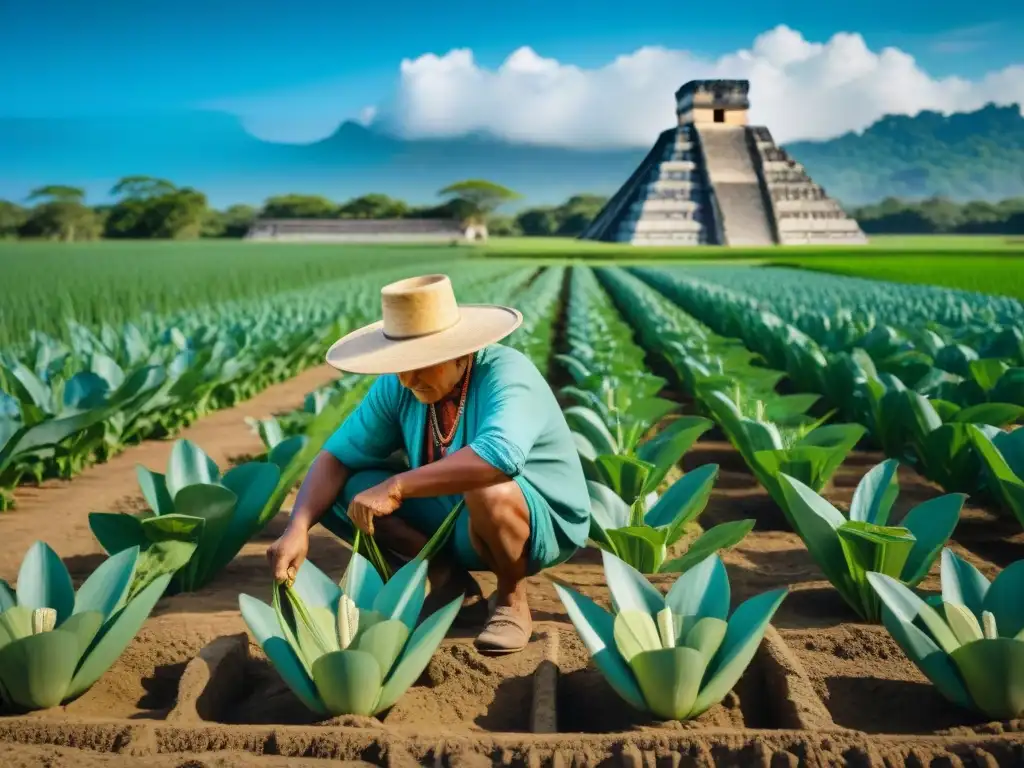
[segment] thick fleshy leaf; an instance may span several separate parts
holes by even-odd
[[[705,661],[705,666],[709,665],[718,651],[726,635],[728,624],[726,620],[710,617],[704,617],[695,623],[682,639],[682,644],[700,652]]]
[[[949,628],[944,619],[936,610],[899,581],[887,575],[878,573],[869,573],[867,579],[887,609],[901,620],[909,624],[914,624],[919,620],[939,647],[946,653],[950,653],[960,645],[955,636]]]
[[[175,496],[175,514],[205,520],[198,548],[189,565],[188,589],[196,589],[206,584],[216,573],[214,566],[218,546],[230,525],[237,501],[237,496],[231,491],[223,486],[210,484],[191,484],[181,489]]]
[[[23,606],[15,605],[0,614],[0,646],[9,643],[32,634],[32,617],[33,609]]]
[[[652,574],[658,571],[666,555],[665,532],[645,526],[632,526],[624,528],[610,529],[604,533],[612,545],[614,554],[641,573]]]
[[[137,479],[142,493],[150,509],[158,515],[171,513],[174,509],[173,500],[168,490],[165,475],[148,469],[141,465],[136,465],[136,471]]]
[[[305,447],[308,439],[305,435],[295,435],[273,444],[267,456],[268,461],[278,467],[283,474],[295,459],[299,456]]]
[[[1014,637],[1024,628],[1024,560],[1018,560],[1001,571],[991,584],[984,598],[983,610],[991,612],[995,616],[999,633],[1003,637]]]
[[[683,720],[689,716],[697,698],[705,668],[704,658],[699,651],[685,647],[675,647],[641,653],[634,657],[630,665],[635,675],[648,709],[656,715],[664,719]]]
[[[901,524],[913,534],[916,540],[905,566],[902,580],[910,586],[915,586],[926,577],[932,565],[956,527],[966,496],[965,494],[947,494],[927,501],[917,506],[906,515]]]
[[[387,678],[395,662],[401,654],[410,636],[410,630],[405,624],[397,620],[385,620],[375,624],[359,634],[352,648],[369,653],[376,661],[379,666],[381,681]]]
[[[426,618],[411,634],[398,661],[393,665],[391,674],[385,681],[375,708],[375,713],[383,711],[394,705],[397,700],[420,676],[449,629],[462,605],[463,595],[455,599]]]
[[[848,574],[859,599],[851,605],[865,620],[874,621],[878,618],[878,597],[866,579],[867,572],[878,572],[899,578],[915,543],[913,535],[905,528],[890,526],[881,526],[861,521],[846,521],[837,531],[846,561]]]
[[[381,692],[381,677],[378,663],[372,655],[364,651],[344,650],[326,654],[314,661],[312,669],[313,679],[320,697],[328,711],[333,715],[372,715]]]
[[[630,521],[630,507],[610,487],[598,482],[588,481],[587,485],[590,497],[592,518],[604,531],[628,526]]]
[[[973,424],[985,424],[1000,427],[1018,422],[1024,414],[1024,407],[1009,403],[987,402],[965,408],[957,413],[952,420],[957,422]]]
[[[754,527],[755,521],[750,519],[725,522],[702,533],[696,540],[692,542],[684,555],[663,563],[658,572],[664,573],[684,573],[710,555],[739,544]]]
[[[564,410],[563,414],[567,423],[572,430],[581,434],[590,442],[598,454],[616,454],[619,449],[617,442],[598,414],[588,408],[580,406],[573,406]]]
[[[370,562],[360,554],[353,552],[351,556],[341,583],[341,590],[350,597],[360,610],[371,610],[378,594],[383,586],[383,582],[380,575]]]
[[[950,655],[960,672],[976,708],[993,719],[1006,720],[1020,718],[1024,712],[1024,642],[1004,637],[978,641],[962,646]]]
[[[403,566],[384,585],[373,602],[373,609],[388,619],[396,619],[403,622],[411,631],[415,628],[426,594],[426,576],[428,565],[427,561],[416,558]]]
[[[77,614],[85,612],[99,612],[104,622],[120,607],[127,595],[136,571],[136,567],[139,557],[139,548],[131,547],[109,557],[95,569],[81,586],[76,595],[73,612]]]
[[[227,527],[221,538],[209,567],[214,572],[221,570],[235,557],[244,545],[259,529],[259,523],[264,509],[273,495],[281,475],[280,470],[274,463],[249,462],[230,469],[221,479],[221,483],[235,494],[237,501]]]
[[[596,458],[595,463],[604,483],[614,490],[627,504],[632,504],[643,495],[647,479],[653,466],[632,457],[612,454],[602,454]]]
[[[67,570],[60,558],[45,542],[37,541],[29,549],[23,559],[19,570],[16,587],[18,604],[34,610],[40,608],[53,608],[57,613],[57,624],[61,623],[71,615],[75,602],[74,586]]]
[[[647,706],[632,671],[618,651],[614,639],[614,616],[591,600],[572,589],[555,582],[554,588],[565,608],[568,616],[599,670],[618,695],[637,711],[645,711]]]
[[[135,636],[159,599],[163,594],[171,578],[171,574],[166,574],[156,579],[139,593],[104,624],[88,653],[82,661],[68,689],[67,698],[74,698],[89,688],[117,659]]]
[[[893,459],[888,459],[872,468],[862,479],[855,490],[850,509],[849,518],[854,521],[861,521],[883,526],[887,524],[891,509],[899,493],[898,474],[897,476],[898,462]]]
[[[711,420],[700,417],[684,416],[673,421],[655,437],[638,447],[635,452],[638,458],[653,465],[648,481],[648,490],[655,490],[669,472],[681,459],[686,452],[700,436],[715,424]]]
[[[11,589],[9,584],[4,580],[0,578],[0,613],[16,605],[17,603],[17,599],[14,591]]]
[[[946,621],[959,643],[964,644],[984,639],[983,630],[977,618],[965,606],[955,603],[943,603],[943,614]]]
[[[972,708],[971,698],[951,657],[939,647],[927,633],[884,606],[881,614],[883,623],[890,634],[904,652],[947,699],[966,708]],[[874,574],[869,574],[869,581],[873,579]]]
[[[780,475],[779,484],[786,499],[791,518],[798,534],[804,542],[811,556],[832,584],[851,606],[858,600],[855,586],[851,582],[846,566],[845,554],[839,541],[838,530],[846,521],[842,514],[813,490],[798,480],[785,475]]]
[[[242,616],[251,632],[283,680],[304,705],[316,714],[325,716],[329,714],[318,694],[312,680],[307,674],[302,663],[282,633],[276,614],[270,606],[246,594],[239,594],[239,606]]]
[[[670,546],[682,536],[686,525],[693,521],[704,511],[711,493],[719,468],[717,464],[706,464],[686,474],[670,486],[645,516],[645,524],[655,527],[666,527],[668,532],[667,543]]]
[[[165,479],[167,490],[172,500],[177,504],[177,495],[185,487],[198,484],[211,485],[217,483],[219,476],[219,470],[216,464],[195,444],[188,440],[181,439],[175,442],[172,448]]]
[[[144,547],[147,542],[140,517],[125,513],[115,513],[91,512],[88,517],[90,529],[102,547],[110,556],[134,547]]]
[[[613,631],[615,646],[624,660],[628,663],[637,655],[644,652],[661,649],[662,645],[657,626],[653,618],[647,612],[632,610],[619,612],[614,619]]]
[[[941,595],[943,602],[958,603],[967,607],[979,619],[984,609],[984,599],[990,585],[989,581],[975,567],[948,548],[943,548],[940,573],[942,591]]]
[[[696,716],[722,700],[740,678],[752,659],[773,616],[787,595],[787,589],[779,589],[751,597],[740,605],[729,620],[725,636],[719,650],[707,671],[706,680],[693,706],[691,716]]]
[[[633,610],[655,615],[665,607],[666,603],[660,592],[648,581],[646,577],[616,556],[606,551],[602,551],[605,578],[610,592],[612,604],[616,613],[624,611]]]
[[[722,562],[717,554],[712,554],[680,576],[668,591],[665,601],[672,611],[679,625],[677,636],[685,636],[696,622],[705,617],[727,619],[731,595],[728,575]]]
[[[18,706],[28,710],[43,709],[56,706],[64,700],[79,658],[79,642],[76,634],[57,629],[23,638],[0,648],[0,682],[6,695]]]
[[[1004,507],[1014,514],[1023,526],[1024,524],[1024,477],[1020,477],[1010,465],[1007,458],[986,434],[975,425],[969,425],[967,429],[972,443],[987,475],[989,486]]]

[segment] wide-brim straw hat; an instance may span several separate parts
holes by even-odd
[[[336,341],[327,352],[326,361],[331,366],[345,372],[364,374],[400,373],[428,367],[475,352],[509,335],[521,325],[523,318],[518,310],[500,305],[458,304],[449,278],[441,273],[404,279],[381,288],[382,320],[351,332]]]

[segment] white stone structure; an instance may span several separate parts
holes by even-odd
[[[248,240],[296,242],[369,243],[455,243],[487,239],[486,226],[465,224],[449,219],[256,219],[244,237]]]
[[[677,127],[662,133],[640,166],[598,214],[581,237],[585,239],[625,242],[640,245],[696,245],[765,246],[775,244],[866,244],[861,228],[773,142],[766,128],[748,126],[748,80],[689,81],[676,92]]]

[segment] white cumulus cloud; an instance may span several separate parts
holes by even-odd
[[[483,130],[512,141],[583,147],[649,146],[658,132],[674,124],[674,91],[687,80],[715,78],[748,79],[751,83],[751,121],[769,127],[778,141],[832,137],[850,130],[862,130],[884,114],[915,114],[925,108],[945,113],[977,109],[987,103],[1024,103],[1024,62],[973,80],[960,77],[933,78],[908,54],[894,47],[872,51],[859,33],[838,33],[825,42],[811,42],[789,27],[779,26],[758,36],[751,47],[713,59],[700,58],[686,51],[646,46],[597,68],[587,69],[543,57],[527,46],[519,48],[494,70],[480,67],[469,49],[455,49],[443,55],[428,54],[402,61],[397,95],[386,111],[390,122],[406,137],[442,137]]]

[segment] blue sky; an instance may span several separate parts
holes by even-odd
[[[864,0],[848,3],[807,0],[751,1],[699,4],[667,0],[625,3],[620,0],[525,0],[515,3],[485,3],[454,0],[433,4],[396,0],[387,3],[344,0],[294,0],[290,3],[265,0],[178,0],[171,2],[52,0],[0,0],[0,116],[59,117],[212,106],[236,110],[236,104],[250,104],[266,125],[279,121],[281,138],[288,139],[290,122],[356,116],[365,107],[385,102],[398,86],[400,61],[428,53],[443,54],[454,48],[471,48],[478,66],[495,67],[520,46],[531,46],[539,55],[586,68],[599,66],[643,46],[662,46],[710,59],[751,46],[756,35],[784,23],[811,41],[824,42],[836,32],[859,32],[873,52],[892,45],[911,55],[930,76],[975,78],[1023,61],[1024,3],[1007,0],[983,3],[913,0]]]

